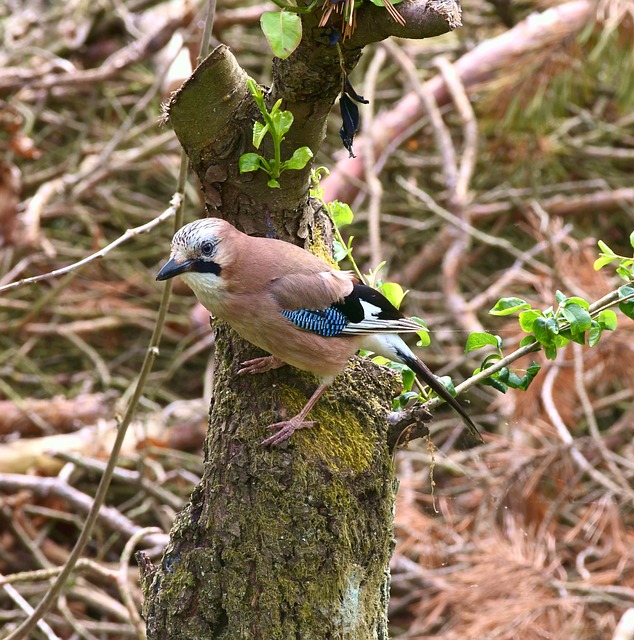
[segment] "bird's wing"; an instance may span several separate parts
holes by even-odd
[[[381,292],[365,285],[355,285],[351,294],[347,296],[341,304],[337,305],[348,319],[348,324],[340,333],[350,335],[358,335],[380,333],[411,333],[423,330],[422,326],[412,320],[407,319]]]
[[[407,319],[379,292],[365,285],[355,284],[350,292],[341,299],[322,305],[306,303],[302,305],[297,297],[295,306],[282,306],[281,314],[301,329],[329,337],[341,335],[360,335],[382,333],[397,333],[422,331],[422,327],[418,323]],[[302,297],[305,301],[309,297],[305,292]],[[322,300],[315,297],[314,302]]]
[[[298,272],[287,274],[272,280],[270,287],[271,292],[283,310],[300,310],[304,309],[319,310],[327,309],[331,305],[342,300],[353,291],[354,284],[356,280],[352,272],[346,271],[329,270],[317,272]]]

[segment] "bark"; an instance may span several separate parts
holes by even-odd
[[[160,567],[141,557],[148,638],[286,639],[387,638],[388,567],[392,549],[395,480],[387,437],[386,415],[399,383],[391,372],[356,358],[311,413],[318,426],[298,432],[279,448],[265,449],[259,444],[267,433],[264,426],[297,412],[315,387],[316,379],[289,367],[239,379],[233,376],[240,361],[262,354],[221,323],[216,323],[216,375],[205,453],[204,475],[185,510],[177,517]],[[227,48],[222,45],[208,56],[170,102],[169,118],[200,180],[209,214],[226,218],[244,231],[298,242],[326,257],[330,251],[331,226],[309,197],[309,169],[282,173],[280,189],[267,189],[265,174],[238,174],[238,157],[251,148],[251,128],[258,114],[246,87],[246,75]],[[283,97],[283,107],[294,112],[295,123],[282,150],[283,159],[305,144],[316,153],[324,137],[326,119],[341,88],[340,62],[336,49],[325,44],[317,13],[303,17],[304,37],[297,51],[286,61],[275,60],[270,104]],[[360,9],[358,32],[342,48],[344,66],[350,71],[360,58],[362,46],[397,33],[406,37],[428,37],[453,28],[460,13],[455,3],[410,0],[397,5],[412,18],[407,28],[394,24],[383,9],[366,2]]]

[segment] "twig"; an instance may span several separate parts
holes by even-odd
[[[121,423],[103,476],[98,487],[91,510],[87,516],[85,526],[77,540],[69,557],[58,577],[34,611],[15,631],[5,638],[5,640],[19,640],[26,637],[48,611],[65,585],[91,536],[105,499],[125,436],[127,429],[131,422],[156,356],[166,317],[171,290],[170,281],[165,286],[155,326],[133,394]],[[172,199],[173,205],[160,217],[167,217],[167,212],[175,216],[175,224],[180,226],[183,215],[182,204],[184,187],[187,173],[188,163],[183,152],[177,193]],[[153,223],[148,223],[144,228]]]
[[[12,585],[5,582],[2,586],[3,589],[7,594],[18,606],[23,611],[30,617],[33,613],[33,609],[30,605]],[[61,640],[54,632],[50,626],[44,620],[38,620],[37,627],[45,635],[48,640]],[[0,582],[4,579],[4,575],[0,574]]]
[[[427,86],[419,80],[416,67],[410,58],[395,44],[390,39],[381,44],[392,56],[406,74],[414,93],[418,96],[430,121],[437,149],[441,154],[443,159],[442,166],[445,184],[453,193],[457,180],[457,163],[455,150],[451,136],[444,122],[439,108],[433,93],[428,90]],[[372,147],[371,143],[363,149],[365,154],[367,148]]]
[[[455,105],[462,119],[463,127],[464,146],[460,155],[460,160],[453,197],[460,206],[465,207],[470,199],[468,195],[469,185],[471,181],[476,164],[478,140],[478,129],[475,114],[462,81],[454,66],[446,58],[439,56],[432,61],[439,69]]]
[[[24,491],[29,491],[38,496],[55,496],[68,502],[74,509],[84,513],[89,513],[94,506],[94,500],[89,496],[73,487],[59,477],[46,478],[16,474],[0,474],[0,489],[13,492]],[[117,531],[129,537],[137,534],[141,528],[130,520],[115,508],[102,506],[97,515],[102,524],[112,530]],[[154,547],[163,547],[168,539],[164,533],[153,537],[148,537],[146,543]]]
[[[139,486],[150,495],[162,503],[176,510],[181,509],[184,505],[183,500],[166,489],[142,476],[140,472],[119,468],[114,471],[113,477],[121,482],[132,485]],[[87,459],[66,451],[56,451],[52,456],[72,463],[81,468],[95,472],[100,474],[104,472],[106,464],[99,460]]]
[[[173,216],[183,204],[183,197],[182,193],[176,192],[170,201],[170,207],[157,217],[145,224],[128,230],[118,238],[100,250],[73,264],[40,275],[22,279],[11,283],[0,286],[0,292],[8,291],[28,284],[32,284],[66,274],[81,268],[98,258],[104,257],[111,251],[122,244],[135,237],[152,229]]]
[[[72,613],[67,601],[66,595],[65,593],[61,593],[57,600],[57,607],[67,622],[75,633],[78,636],[83,640],[100,640],[81,625],[78,619]]]
[[[117,582],[122,600],[129,612],[130,619],[137,632],[139,640],[146,638],[145,625],[137,609],[132,593],[129,581],[129,570],[132,554],[137,544],[147,535],[151,533],[162,533],[161,530],[155,527],[149,527],[139,531],[128,540],[121,555],[120,566],[117,576]]]
[[[0,78],[0,91],[4,92],[17,89],[58,89],[62,87],[76,87],[83,89],[89,84],[102,82],[120,74],[122,70],[146,58],[160,49],[167,43],[175,31],[183,25],[187,15],[182,15],[168,20],[146,35],[113,54],[97,69],[80,70],[73,68],[65,73],[52,73],[48,70],[43,73],[32,74],[28,77],[7,74],[4,78]]]
[[[65,585],[91,537],[113,475],[121,448],[128,428],[134,416],[155,359],[158,354],[160,342],[167,315],[173,282],[169,281],[164,287],[155,325],[134,390],[118,430],[106,468],[97,489],[92,507],[87,516],[85,526],[75,544],[66,563],[58,577],[31,615],[13,632],[4,640],[19,640],[26,637],[48,611]],[[172,198],[170,208],[158,218],[163,219],[175,215],[175,230],[181,227],[184,214],[184,194],[189,166],[188,159],[183,149],[182,153],[176,193]],[[209,0],[209,9],[206,21],[213,21],[215,5],[215,0]],[[154,226],[152,221],[141,227],[145,230]],[[205,55],[207,51],[202,51],[201,55]]]
[[[472,225],[462,220],[438,204],[429,194],[417,187],[411,184],[401,176],[397,175],[396,178],[397,183],[413,195],[420,199],[432,212],[486,245],[502,248],[515,257],[519,259],[524,259],[525,254],[519,249],[514,246],[510,242],[503,239],[494,237],[479,230]],[[540,269],[546,269],[543,265],[536,261],[532,260],[527,260],[528,264]]]
[[[586,390],[584,378],[584,368],[582,348],[579,344],[573,342],[575,385],[575,390],[578,396],[586,418],[591,436],[602,458],[616,480],[621,486],[621,494],[625,494],[633,505],[634,503],[634,494],[627,480],[623,475],[620,468],[615,463],[609,450],[605,444],[601,436],[591,402]]]
[[[383,190],[381,182],[377,176],[375,155],[371,144],[365,149],[364,160],[365,178],[368,185],[370,200],[368,210],[368,233],[370,248],[370,261],[373,268],[381,262],[383,253],[381,239],[380,213]],[[385,48],[378,48],[367,69],[364,87],[364,95],[372,106],[375,101],[375,92],[378,74],[384,64],[386,56]],[[369,130],[373,128],[374,116],[372,109],[364,109],[364,128]]]
[[[511,267],[507,269],[485,290],[473,297],[467,304],[467,308],[475,312],[490,301],[498,299],[503,291],[507,290],[508,285],[523,268],[527,261],[553,245],[558,243],[565,237],[569,235],[573,227],[571,224],[567,224],[552,237],[537,244],[525,251],[522,257],[517,259]]]
[[[545,377],[542,389],[542,400],[546,411],[561,440],[569,447],[570,454],[573,459],[582,470],[590,475],[594,480],[613,494],[620,495],[622,492],[619,486],[615,484],[612,480],[594,468],[577,447],[574,440],[557,409],[553,399],[552,393],[555,379],[559,371],[560,366],[556,361],[547,373]]]

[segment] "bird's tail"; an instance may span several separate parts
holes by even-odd
[[[483,439],[475,424],[465,410],[440,381],[436,377],[426,365],[412,353],[410,354],[400,354],[404,365],[405,364],[414,371],[417,377],[428,386],[441,398],[455,410],[463,419],[468,428],[470,437],[467,439],[474,445],[479,444],[483,444]]]
[[[474,446],[484,442],[476,426],[464,409],[424,363],[416,356],[402,339],[396,334],[376,334],[365,339],[363,347],[389,359],[397,361],[410,367],[419,379],[427,385],[441,398],[455,410],[463,419],[468,428],[469,436],[463,442],[468,446]]]

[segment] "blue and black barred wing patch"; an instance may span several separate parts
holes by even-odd
[[[309,331],[325,337],[331,337],[340,335],[349,322],[343,311],[333,306],[323,310],[309,310],[305,309],[295,310],[281,310],[282,315],[291,322],[301,329]]]

